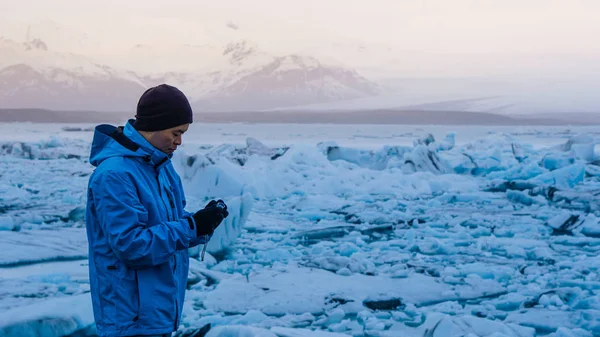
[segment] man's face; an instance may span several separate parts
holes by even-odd
[[[182,136],[188,129],[190,124],[188,123],[179,126],[164,130],[154,132],[150,133],[147,139],[154,147],[167,154],[172,154],[176,150],[178,146],[182,144]]]

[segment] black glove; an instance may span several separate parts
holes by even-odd
[[[197,212],[192,216],[196,225],[196,230],[197,236],[206,235],[211,235],[217,227],[221,224],[222,220],[228,216],[227,206],[223,201],[219,199],[218,201],[212,200],[207,204],[205,208]]]

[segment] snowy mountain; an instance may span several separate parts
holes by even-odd
[[[149,62],[138,66],[141,73],[143,67],[147,68],[158,57],[179,61],[170,68],[177,71],[140,76],[140,80],[148,85],[155,85],[161,83],[175,83],[187,93],[196,108],[203,111],[254,110],[298,105],[320,103],[366,97],[378,94],[380,89],[378,85],[368,80],[350,68],[322,61],[311,56],[296,54],[281,54],[264,51],[255,44],[244,40],[230,43],[221,48],[213,45],[195,46],[181,46],[175,49],[167,48],[159,50],[146,46],[136,48],[136,52],[145,52],[138,57]]]
[[[371,96],[378,93],[378,86],[358,74],[354,70],[335,65],[325,64],[311,56],[295,55],[277,55],[264,52],[257,46],[245,41],[230,43],[222,47],[211,45],[156,49],[149,46],[140,45],[133,48],[128,60],[138,60],[137,64],[130,61],[127,70],[106,65],[80,55],[53,51],[40,39],[19,43],[6,39],[0,39],[0,108],[34,108],[112,111],[130,111],[145,88],[162,83],[169,83],[181,88],[197,108],[210,111],[231,110],[252,110],[294,105],[311,104]],[[171,66],[164,63],[165,58],[174,60]]]
[[[223,87],[213,95],[195,102],[201,110],[249,110],[253,108],[261,109],[302,104],[302,102],[323,102],[336,101],[369,96],[376,94],[378,90],[376,85],[362,77],[354,71],[339,67],[333,67],[324,65],[314,58],[295,55],[274,58],[272,62],[251,71],[235,81]]]
[[[120,71],[102,64],[97,64],[87,58],[72,54],[51,52],[43,41],[35,40],[29,43],[20,44],[6,39],[0,39],[0,106],[7,108],[40,108],[78,110],[102,110],[111,111],[129,109],[136,104],[131,100],[143,92],[144,86],[135,75],[124,71]]]

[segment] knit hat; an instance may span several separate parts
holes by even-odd
[[[135,128],[140,131],[156,131],[168,129],[174,127],[188,123],[192,123],[193,119],[193,112],[188,100],[184,94],[177,88],[166,84],[162,84],[155,87],[150,88],[143,93],[138,102],[134,125]]]

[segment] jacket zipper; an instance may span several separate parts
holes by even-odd
[[[174,216],[175,205],[171,193],[168,189],[165,189],[168,197],[171,208],[171,212]],[[174,217],[175,216],[171,217],[174,218]]]

